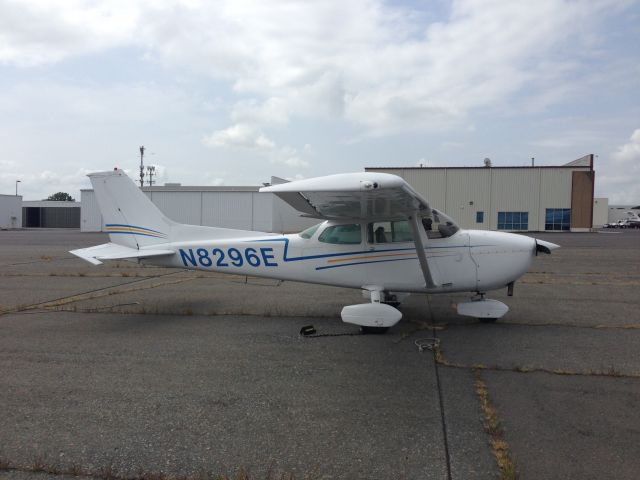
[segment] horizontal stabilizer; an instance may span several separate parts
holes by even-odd
[[[107,243],[88,248],[73,250],[69,252],[95,265],[101,264],[103,260],[116,260],[121,259],[144,258],[171,255],[175,254],[175,250],[154,248],[140,250],[112,243]]]

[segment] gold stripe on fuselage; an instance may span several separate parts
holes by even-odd
[[[349,261],[355,260],[368,259],[388,257],[403,256],[412,256],[416,255],[415,251],[411,252],[401,253],[396,253],[377,255],[360,256],[354,257],[350,257],[335,259],[328,260],[328,263],[333,263]]]

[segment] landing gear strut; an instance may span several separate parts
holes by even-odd
[[[384,299],[379,303],[381,303],[392,306],[392,307],[397,308],[400,306],[401,302],[400,302],[395,294],[384,294]]]

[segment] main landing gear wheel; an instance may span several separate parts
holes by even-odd
[[[360,330],[362,334],[382,334],[386,333],[389,329],[389,327],[376,327],[366,326],[362,326],[361,325]]]
[[[487,324],[491,323],[495,323],[497,320],[497,318],[493,317],[483,317],[477,319],[482,323],[487,323]]]

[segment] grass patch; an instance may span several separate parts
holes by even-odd
[[[482,378],[480,370],[474,368],[475,382],[474,384],[476,393],[479,399],[481,408],[484,418],[483,426],[490,438],[491,447],[499,469],[501,480],[514,480],[518,478],[517,470],[514,462],[511,458],[508,445],[504,439],[503,433],[497,413],[489,397],[486,385]]]
[[[111,465],[104,466],[93,470],[85,469],[75,463],[67,467],[46,463],[46,456],[36,456],[31,464],[24,465],[13,464],[7,460],[0,458],[0,471],[10,471],[36,473],[45,473],[50,475],[81,476],[90,477],[97,480],[295,480],[296,476],[290,472],[277,472],[270,467],[264,476],[251,475],[247,470],[241,467],[233,474],[221,474],[203,471],[193,474],[171,474],[160,471],[147,471],[141,468],[134,474],[130,474],[119,472]],[[319,477],[315,472],[299,477],[304,480],[312,480]]]

